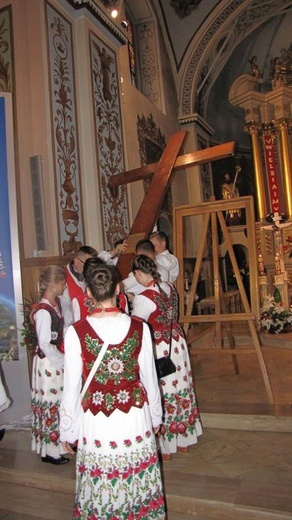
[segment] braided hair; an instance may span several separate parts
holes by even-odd
[[[143,254],[139,255],[138,255],[133,259],[132,264],[132,271],[140,270],[142,273],[146,274],[150,274],[153,278],[156,284],[159,285],[160,278],[155,261]]]
[[[85,261],[84,268],[84,275],[85,281],[95,301],[98,303],[105,301],[114,297],[117,285],[119,283],[120,279],[119,273],[115,266],[111,266],[101,261],[97,258],[90,258]]]

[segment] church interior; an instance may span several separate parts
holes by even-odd
[[[180,273],[175,283],[179,296],[179,319],[186,335],[204,433],[199,443],[186,455],[177,456],[163,468],[169,520],[252,519],[291,520],[292,346],[292,174],[291,162],[292,108],[292,0],[0,0],[0,154],[1,158],[0,231],[0,374],[12,405],[0,413],[0,427],[6,430],[0,445],[0,518],[11,520],[70,520],[74,490],[74,463],[62,468],[46,467],[30,450],[30,374],[32,355],[23,338],[23,302],[35,302],[39,274],[50,264],[68,265],[82,244],[90,245],[100,251],[109,251],[117,240],[126,239],[128,247],[117,263],[123,277],[129,273],[136,243],[156,229],[167,233],[172,253],[179,259]]]

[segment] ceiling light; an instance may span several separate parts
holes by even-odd
[[[112,9],[111,13],[111,17],[115,19],[116,17],[117,19],[118,14],[118,10],[116,9]]]

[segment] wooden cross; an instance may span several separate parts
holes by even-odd
[[[178,170],[195,165],[203,164],[228,157],[234,154],[234,149],[235,143],[231,142],[183,155],[178,155],[182,146],[187,133],[186,131],[181,131],[171,136],[158,163],[148,165],[126,172],[112,176],[108,183],[108,187],[114,191],[119,185],[151,177],[151,181],[147,193],[144,198],[138,211],[127,239],[128,247],[127,252],[120,256],[117,266],[123,278],[127,276],[131,269],[131,263],[135,253],[135,246],[139,239],[147,238],[152,231],[157,220],[168,188],[171,182],[172,172]]]

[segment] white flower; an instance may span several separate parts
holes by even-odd
[[[94,393],[93,392],[92,399],[93,404],[97,405],[101,405],[104,400],[104,397],[102,392],[98,391]]]
[[[121,390],[117,395],[117,399],[119,403],[123,403],[124,404],[128,402],[130,398],[130,396],[129,392],[125,390]]]
[[[108,371],[111,373],[118,374],[122,373],[124,369],[124,364],[121,360],[117,358],[114,358],[110,360],[109,361],[107,364]]]
[[[272,330],[277,333],[283,331],[284,327],[292,323],[292,308],[285,309],[282,302],[276,302],[274,297],[268,294],[264,299],[261,308],[260,326],[268,331]]]
[[[52,331],[51,334],[51,339],[53,340],[57,340],[58,338],[58,332],[56,331]]]

